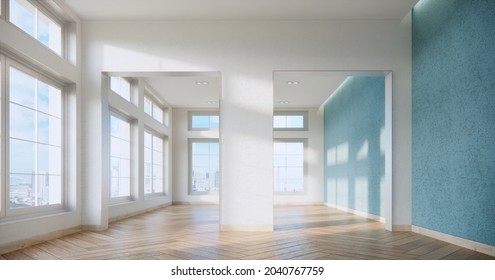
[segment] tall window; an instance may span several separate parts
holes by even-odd
[[[163,139],[151,133],[145,131],[144,138],[144,194],[164,193],[164,186],[163,173],[164,167],[163,163],[164,153],[163,154],[164,143]]]
[[[59,55],[62,54],[62,26],[46,14],[40,11],[38,7],[25,0],[9,0],[9,21],[25,32],[33,37]]]
[[[164,113],[163,109],[154,102],[149,98],[145,96],[144,99],[144,109],[145,113],[152,117],[156,120],[161,123],[164,123]]]
[[[274,144],[274,188],[274,192],[300,192],[304,191],[304,171],[305,167],[304,160],[304,148],[305,144],[304,141],[296,140],[292,141],[288,140],[277,140]]]
[[[189,129],[192,130],[204,130],[219,129],[219,116],[218,112],[190,112],[189,115]]]
[[[190,184],[192,193],[201,193],[218,192],[219,188],[219,144],[217,140],[190,140],[190,164],[191,168],[190,173]]]
[[[307,112],[284,111],[286,112],[275,112],[273,118],[273,126],[274,130],[307,130]]]
[[[8,144],[9,172],[9,209],[44,206],[49,205],[61,205],[63,192],[62,183],[62,93],[60,88],[44,82],[29,74],[10,66],[9,71],[9,140]]]
[[[130,180],[131,148],[131,144],[130,123],[127,121],[115,115],[111,115],[111,181],[110,194],[111,198],[124,197],[130,197],[130,187],[131,185]]]
[[[131,86],[130,82],[126,79],[121,77],[111,77],[110,80],[110,87],[112,91],[120,96],[126,100],[130,102],[131,100]]]

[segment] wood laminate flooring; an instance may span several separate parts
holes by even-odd
[[[493,257],[411,232],[390,232],[385,230],[383,224],[378,222],[324,206],[303,206],[275,207],[275,230],[271,232],[220,232],[218,224],[219,211],[217,206],[205,205],[175,205],[139,215],[112,223],[107,230],[99,232],[81,232],[45,242],[12,252],[0,256],[0,260],[21,259],[86,259],[137,259],[141,260],[150,259],[170,260],[183,259],[212,259],[216,260],[253,259],[401,259],[494,259]]]

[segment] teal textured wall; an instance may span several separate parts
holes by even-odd
[[[413,8],[413,121],[412,126],[413,142],[412,153],[413,201],[413,225],[495,246],[495,0],[422,0]]]
[[[331,204],[356,210],[382,217],[381,201],[384,182],[384,147],[381,141],[381,134],[384,129],[384,98],[385,94],[384,77],[349,77],[324,105],[324,117],[325,181],[325,201]]]

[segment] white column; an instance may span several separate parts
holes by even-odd
[[[273,131],[272,127],[273,109],[273,96],[272,73],[267,73],[262,77],[242,73],[222,75],[223,85],[220,108],[221,131],[220,135],[221,153],[220,227],[221,231],[273,231],[273,226]]]

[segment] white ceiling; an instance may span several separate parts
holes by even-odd
[[[401,20],[419,0],[83,0],[62,0],[83,20],[193,20],[327,20],[360,19],[384,20],[391,19]],[[278,108],[317,108],[336,90],[349,73],[345,73],[322,71],[311,72],[305,71],[279,71],[274,73],[274,106]],[[149,72],[145,77],[146,82],[173,107],[205,108],[218,106],[218,104],[209,104],[208,101],[218,101],[221,90],[221,80],[220,73],[155,73],[150,76]],[[286,81],[298,81],[299,85],[288,85]],[[197,85],[196,81],[207,81],[208,85]],[[289,104],[280,104],[279,101],[289,101]],[[142,77],[138,72],[134,77]]]
[[[278,71],[274,73],[274,108],[318,108],[326,101],[330,94],[336,90],[347,77],[347,75],[338,72],[320,71]],[[289,101],[289,104],[280,103]],[[289,83],[297,82],[297,84],[289,84]]]
[[[157,75],[149,77],[144,77],[145,82],[151,86],[155,91],[158,94],[167,101],[170,106],[182,108],[217,108],[219,103],[219,98],[221,90],[221,79],[219,75],[214,75],[208,76],[195,74],[191,75],[171,76],[164,72],[163,75]],[[207,84],[198,85],[197,82],[207,82]],[[216,102],[218,103],[212,103],[212,101]]]
[[[67,5],[84,20],[317,20],[340,19],[402,19],[418,0],[83,0],[65,0]]]

